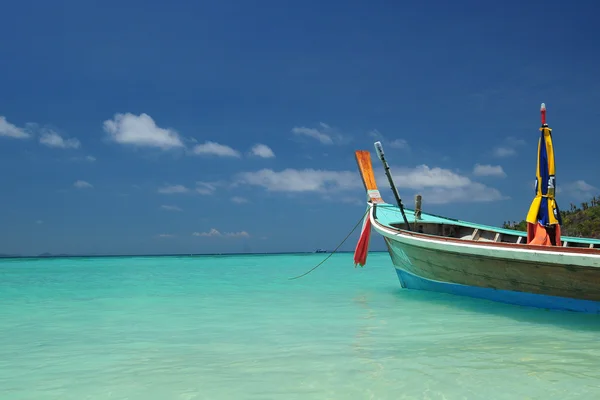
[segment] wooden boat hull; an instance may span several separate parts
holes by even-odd
[[[490,300],[524,306],[600,314],[600,251],[597,257],[583,256],[575,254],[544,254],[534,251],[504,249],[488,244],[466,248],[459,243],[393,229],[380,225],[375,218],[372,222],[375,230],[383,236],[402,287],[412,289],[434,291]],[[517,254],[521,251],[525,254]]]
[[[466,283],[470,280],[468,275],[462,275],[454,267],[458,264],[435,257],[438,263],[432,264],[419,258],[408,262],[405,259],[410,257],[404,251],[404,246],[390,239],[385,238],[386,243],[402,288],[418,290],[423,290],[484,299],[523,306],[560,310],[600,314],[600,301],[572,297],[568,294],[562,296],[552,293],[564,293],[564,291],[532,284],[523,283],[509,276],[504,279],[492,279],[484,276],[476,279],[481,279],[482,286]],[[462,260],[458,265],[462,267],[475,267],[477,263],[472,263],[468,260]],[[532,288],[532,292],[522,290],[527,288]]]
[[[569,311],[596,314],[600,314],[600,303],[593,301],[576,299],[557,296],[543,295],[507,290],[484,288],[470,286],[436,281],[425,279],[396,268],[396,271],[402,286],[407,289],[422,290],[434,292],[444,293],[488,300],[515,305],[563,311]]]

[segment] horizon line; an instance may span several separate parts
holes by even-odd
[[[254,255],[280,255],[303,254],[331,254],[331,251],[320,252],[312,251],[294,251],[290,252],[247,252],[215,253],[176,253],[154,254],[95,254],[58,254],[44,253],[37,255],[20,255],[0,254],[0,259],[18,259],[53,258],[107,258],[130,257],[195,257],[218,256],[231,256]],[[345,254],[355,252],[346,250],[344,251],[336,251],[335,253]],[[386,250],[371,250],[370,253],[386,252]]]

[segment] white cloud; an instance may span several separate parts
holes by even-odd
[[[376,129],[374,129],[370,131],[369,130],[368,135],[371,137],[378,140],[383,139],[383,135]]]
[[[32,136],[23,129],[16,126],[8,122],[4,116],[0,116],[0,136],[11,137],[9,138],[26,139]]]
[[[35,223],[38,224],[43,224],[43,220],[36,220]]]
[[[78,180],[72,185],[75,187],[80,189],[93,188],[93,185],[88,182],[82,180]]]
[[[238,158],[242,156],[238,151],[228,146],[224,145],[211,141],[207,141],[203,144],[197,145],[193,148],[193,153],[199,155],[214,155],[224,157],[234,157]]]
[[[191,189],[185,186],[180,184],[172,185],[167,185],[159,188],[157,192],[164,194],[176,194],[189,193],[194,191],[202,195],[208,195],[212,194],[216,191],[216,187],[217,183],[213,183],[205,182],[198,181],[195,188]]]
[[[195,189],[199,194],[204,195],[209,195],[213,194],[216,190],[216,186],[214,184],[207,182],[203,182],[200,181],[196,182],[197,187]]]
[[[235,196],[231,198],[231,201],[235,203],[240,204],[247,203],[248,201],[247,199],[242,197],[236,196]]]
[[[391,168],[397,187],[420,192],[429,204],[439,204],[453,202],[473,202],[494,201],[506,198],[497,189],[490,187],[449,170],[437,167],[432,168],[426,165],[422,165],[412,168]],[[316,192],[328,197],[331,192],[344,190],[360,192],[364,191],[358,171],[337,171],[306,169],[302,170],[290,169],[279,171],[274,171],[270,169],[264,169],[254,172],[244,172],[237,175],[235,184],[243,184],[263,187],[269,191],[276,192]],[[376,170],[377,180],[381,189],[387,188],[387,180],[381,168]]]
[[[300,127],[294,127],[292,130],[293,133],[297,135],[304,135],[315,139],[319,141],[323,144],[333,144],[333,140],[330,135],[318,130],[314,128]],[[326,128],[322,125],[321,125],[325,130],[329,126],[325,124]]]
[[[175,236],[172,234],[158,234],[160,235],[156,235],[160,238],[170,238]]]
[[[183,211],[180,207],[172,205],[160,205],[161,209],[169,211],[176,211],[180,212]]]
[[[89,155],[87,156],[74,156],[70,158],[72,161],[79,162],[87,162],[92,163],[96,161],[97,160],[96,157]]]
[[[104,131],[116,142],[120,144],[130,145],[144,147],[155,147],[164,150],[173,148],[184,147],[178,133],[171,129],[166,129],[158,127],[153,119],[148,115],[143,113],[138,116],[130,113],[117,113],[112,120],[108,120],[104,121]]]
[[[473,174],[477,176],[487,176],[506,177],[506,173],[503,170],[502,166],[496,165],[498,166],[476,164],[473,170]]]
[[[599,190],[595,187],[582,180],[578,180],[570,184],[570,188],[582,191],[591,192]]]
[[[514,147],[522,146],[526,144],[526,141],[522,139],[510,136],[505,139],[505,141],[511,146],[516,146]]]
[[[390,169],[392,172],[396,186],[405,188],[418,189],[429,187],[438,187],[451,188],[464,187],[470,184],[471,180],[464,176],[457,174],[450,170],[437,167],[430,168],[428,165],[420,165],[413,168],[404,167],[396,168],[391,167]],[[381,169],[378,178],[378,182],[387,182],[387,179]]]
[[[402,188],[411,189],[419,192],[423,197],[423,201],[432,204],[441,204],[457,202],[484,202],[501,200],[506,198],[496,189],[471,180],[467,177],[458,174],[450,170],[437,167],[431,168],[426,165],[421,165],[413,168],[390,168],[396,185],[399,189]],[[388,182],[382,170],[377,171],[377,182]]]
[[[225,236],[228,237],[236,238],[243,237],[250,237],[250,235],[245,231],[239,231],[241,232],[236,232],[226,233]]]
[[[326,191],[349,189],[356,189],[362,187],[358,172],[344,171],[335,171],[306,169],[302,170],[292,169],[287,169],[280,171],[274,171],[271,169],[264,169],[254,172],[245,172],[238,174],[236,183],[258,186],[261,186],[270,191],[289,192],[309,192]]]
[[[219,231],[214,228],[213,227],[210,231],[206,232],[193,232],[192,234],[193,236],[210,237],[219,237],[223,235],[219,232]]]
[[[188,193],[189,191],[190,190],[186,187],[182,185],[168,185],[158,189],[158,192],[164,194]]]
[[[405,139],[396,139],[388,141],[384,135],[376,129],[375,129],[368,132],[367,134],[372,138],[383,142],[384,146],[387,144],[389,147],[397,149],[403,149],[408,150],[410,147],[408,143]]]
[[[210,231],[206,232],[193,232],[192,234],[193,236],[206,237],[222,237],[231,238],[250,237],[250,236],[246,231],[223,233],[214,228],[211,228]]]
[[[505,146],[499,146],[494,148],[493,153],[496,157],[507,157],[511,156],[516,155],[516,150],[513,148]]]
[[[573,182],[563,185],[565,193],[570,196],[576,199],[583,200],[588,200],[592,196],[596,195],[600,193],[600,189],[588,183],[583,180],[578,180]],[[561,189],[561,185],[557,185],[557,193]]]
[[[48,147],[56,148],[69,149],[74,149],[79,148],[81,144],[79,140],[75,138],[70,138],[66,139],[61,136],[57,133],[51,130],[45,130],[41,135],[39,139],[40,143]]]
[[[498,190],[487,186],[477,182],[472,182],[471,184],[463,188],[431,188],[425,189],[420,193],[423,197],[423,201],[432,204],[443,204],[463,202],[492,202],[509,198],[507,196],[503,196]]]
[[[525,145],[527,143],[522,139],[512,137],[508,137],[504,140],[505,144],[497,146],[493,149],[493,155],[501,158],[513,156],[517,154],[517,147]]]
[[[270,158],[275,157],[275,155],[271,148],[266,145],[262,144],[257,144],[252,147],[251,152],[252,155],[264,158]]]
[[[396,139],[390,142],[389,141],[389,146],[393,148],[400,149],[408,149],[409,147],[408,143],[406,140],[402,139]]]
[[[339,203],[347,204],[356,206],[365,207],[367,201],[366,197],[366,193],[363,191],[357,191],[351,195],[340,196],[336,194],[332,195],[324,194],[320,197],[324,200],[332,202]]]

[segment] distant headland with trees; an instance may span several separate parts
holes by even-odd
[[[594,196],[590,201],[581,203],[579,206],[571,203],[568,210],[560,210],[562,221],[561,232],[564,236],[593,238],[600,239],[600,197]],[[527,230],[527,224],[524,219],[518,223],[507,221],[503,223],[503,228],[525,231]]]

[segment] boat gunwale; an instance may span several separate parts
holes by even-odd
[[[431,217],[443,220],[448,224],[455,224],[464,227],[476,229],[485,230],[496,233],[518,236],[525,238],[527,237],[527,232],[518,230],[476,223],[440,215],[422,212],[423,216]],[[600,249],[600,239],[585,237],[577,237],[565,235],[561,235],[561,240],[564,242],[584,244],[592,244],[597,245],[596,249]],[[398,209],[397,212],[400,212],[397,206],[389,203],[379,203],[376,207],[388,210]],[[441,222],[425,222],[418,221],[422,223],[433,224],[441,224]],[[404,207],[405,211],[412,213],[414,213],[414,210]],[[395,229],[395,227],[384,224],[382,225]],[[399,223],[403,223],[400,220]]]
[[[496,249],[511,252],[537,253],[546,256],[554,256],[558,255],[571,256],[589,256],[600,259],[600,249],[595,248],[547,246],[537,245],[500,242],[484,242],[432,235],[410,231],[403,229],[386,225],[379,222],[374,214],[378,205],[369,204],[369,217],[377,231],[381,234],[386,233],[393,238],[397,236],[406,236],[435,243],[447,244],[454,247],[470,247],[482,249]],[[455,223],[460,224],[460,221],[456,220]]]

